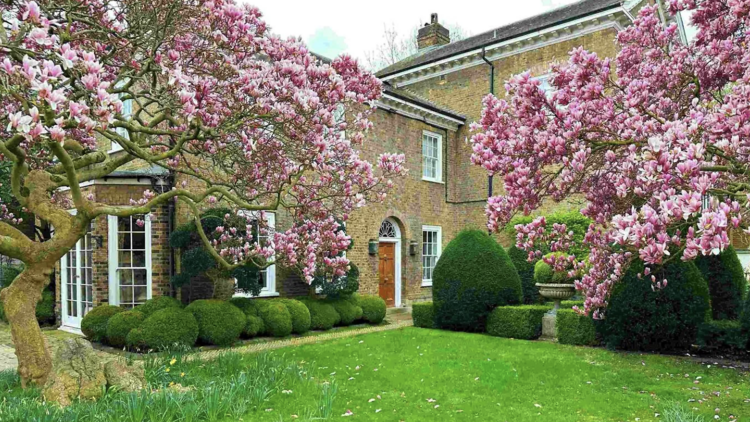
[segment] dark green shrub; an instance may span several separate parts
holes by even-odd
[[[55,319],[54,306],[55,308],[55,298],[53,292],[49,290],[44,290],[42,293],[42,298],[38,303],[35,310],[36,318],[40,325],[44,325],[54,323]]]
[[[733,247],[729,246],[720,255],[700,256],[694,261],[708,283],[713,320],[725,320],[738,319],[742,311],[744,291],[747,284],[742,266]]]
[[[552,231],[554,224],[565,224],[569,232],[573,232],[572,239],[572,246],[568,249],[568,253],[574,255],[579,259],[586,257],[589,253],[589,249],[584,241],[584,237],[592,221],[583,215],[578,211],[566,211],[554,213],[545,217],[547,223],[546,230],[548,234]],[[509,237],[514,238],[516,237],[515,225],[520,224],[529,224],[537,217],[531,216],[516,216],[506,225],[505,230]],[[545,245],[540,245],[542,252],[545,253],[549,252]]]
[[[350,270],[343,276],[331,276],[326,274],[322,274],[315,276],[311,284],[319,294],[324,295],[330,299],[336,299],[349,297],[358,291],[359,287],[359,272],[358,268],[354,263],[350,263]]]
[[[246,315],[247,320],[246,325],[243,333],[247,338],[251,338],[264,333],[265,331],[265,326],[264,322],[260,317],[252,315]]]
[[[436,328],[435,324],[434,307],[433,302],[422,302],[420,303],[414,303],[412,306],[412,314],[414,326],[418,327],[427,328]]]
[[[260,316],[264,323],[266,333],[274,337],[284,337],[290,335],[293,327],[291,314],[285,305],[280,302],[273,302],[264,307],[260,311]]]
[[[125,311],[126,310],[117,306],[107,305],[102,305],[94,308],[87,313],[83,318],[81,322],[81,330],[88,339],[93,342],[102,342],[106,340],[106,333],[108,320],[114,315]]]
[[[140,306],[136,307],[136,310],[142,313],[145,317],[149,317],[151,315],[155,312],[162,309],[169,308],[182,308],[182,304],[176,299],[168,296],[159,296],[152,299],[148,300]]]
[[[18,265],[3,265],[2,272],[2,279],[0,279],[0,288],[9,287],[16,277],[22,273],[25,267],[22,263]]]
[[[593,319],[589,316],[581,315],[571,309],[564,309],[562,308],[557,311],[556,322],[556,330],[559,343],[583,346],[592,346],[598,344],[597,336]]]
[[[336,324],[343,326],[348,326],[353,324],[358,319],[362,318],[364,311],[361,307],[351,301],[347,300],[338,299],[336,300],[326,300],[327,303],[331,304],[339,315],[339,322]]]
[[[384,319],[386,315],[386,304],[384,300],[378,296],[370,295],[364,295],[362,296],[357,296],[357,305],[362,308],[362,319],[371,324],[380,324]]]
[[[240,309],[228,302],[219,300],[198,300],[193,302],[185,308],[193,314],[199,326],[199,338],[202,343],[221,346],[230,345],[239,339],[242,332],[246,325],[246,316]]]
[[[746,350],[748,342],[748,336],[742,329],[740,321],[718,320],[720,321],[710,321],[702,324],[699,328],[697,336],[697,343],[702,349],[716,353],[734,353]]]
[[[311,326],[311,317],[310,312],[306,306],[300,301],[292,299],[281,299],[280,301],[288,310],[291,316],[292,326],[292,333],[299,334],[303,334],[309,331]]]
[[[108,343],[109,344],[114,347],[122,347],[126,345],[127,336],[131,330],[139,327],[145,319],[146,317],[143,313],[138,310],[130,310],[113,315],[109,320],[107,324],[106,338]]]
[[[744,309],[740,320],[742,331],[748,338],[747,348],[750,349],[750,294],[748,294],[745,303]]]
[[[234,297],[228,301],[241,310],[247,315],[258,315],[258,302],[262,301],[258,300],[245,297]]]
[[[542,329],[542,319],[545,313],[549,311],[550,307],[542,305],[526,305],[522,306],[504,306],[495,308],[488,316],[486,325],[487,333],[494,336],[519,339],[536,339],[541,335]]]
[[[329,330],[336,324],[340,317],[332,305],[324,302],[312,299],[306,299],[301,302],[309,309],[311,319],[311,328],[315,330]]]
[[[657,280],[668,279],[668,287],[656,291],[652,290],[652,282],[646,277],[638,278],[637,274],[643,271],[643,262],[634,262],[620,282],[613,287],[603,323],[596,325],[602,336],[607,347],[630,350],[657,351],[682,351],[689,348],[696,337],[698,328],[710,315],[708,285],[693,262],[684,262],[676,259],[655,273]]]
[[[518,304],[523,301],[521,282],[515,267],[501,246],[485,232],[478,230],[468,230],[460,233],[445,248],[435,268],[433,276],[433,293],[437,325],[442,328],[465,331],[484,331],[487,315],[498,306]]]
[[[155,312],[141,323],[140,327],[132,329],[126,337],[126,345],[143,350],[160,350],[176,346],[184,346],[191,347],[195,345],[199,334],[199,327],[195,317],[191,312],[180,308],[168,307]]]
[[[528,256],[527,252],[519,248],[514,245],[508,249],[507,253],[518,273],[521,280],[524,303],[527,304],[534,304],[538,303],[540,299],[538,289],[535,285],[534,276],[534,267],[538,259],[531,262],[527,261]]]

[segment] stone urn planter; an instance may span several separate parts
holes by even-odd
[[[575,294],[575,284],[569,284],[535,283],[539,290],[540,295],[546,298],[554,301],[554,307],[544,315],[542,323],[542,334],[541,339],[546,340],[554,340],[557,338],[556,331],[556,317],[557,311],[560,307],[561,301],[568,299]]]

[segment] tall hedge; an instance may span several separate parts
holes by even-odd
[[[523,301],[526,304],[535,304],[539,302],[539,294],[538,289],[535,285],[534,276],[534,267],[537,261],[529,262],[527,259],[529,253],[519,248],[514,245],[508,249],[507,253],[517,271],[522,283]]]
[[[649,351],[684,351],[694,343],[699,326],[710,317],[709,292],[708,285],[693,262],[685,262],[675,259],[655,273],[657,279],[667,279],[669,284],[665,288],[653,290],[651,281],[646,277],[640,278],[636,275],[644,269],[643,263],[639,261],[633,263],[621,281],[613,288],[604,320],[597,325],[608,348]]]
[[[747,283],[742,266],[733,247],[729,246],[719,255],[700,256],[695,261],[704,278],[708,283],[710,295],[713,320],[729,320],[738,319],[742,312],[745,289]]]
[[[495,307],[522,303],[523,299],[521,281],[515,267],[502,247],[485,232],[478,230],[467,230],[458,234],[445,248],[435,268],[433,276],[433,294],[437,327],[454,330],[477,332],[484,331],[487,316]]]

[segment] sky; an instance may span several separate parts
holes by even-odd
[[[358,59],[364,59],[366,52],[373,50],[381,43],[384,27],[393,27],[401,33],[405,34],[429,21],[431,13],[438,13],[440,22],[446,26],[457,25],[468,35],[474,35],[570,3],[575,0],[496,0],[488,1],[466,0],[459,1],[451,0],[379,0],[371,3],[358,0],[244,0],[260,9],[273,33],[283,36],[300,36],[312,51],[330,58],[347,53]]]

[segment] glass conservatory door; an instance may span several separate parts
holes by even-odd
[[[66,327],[80,328],[81,319],[93,306],[93,253],[91,233],[89,231],[61,260],[61,289],[62,323]]]

